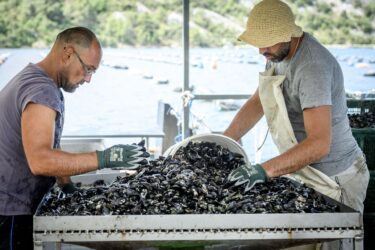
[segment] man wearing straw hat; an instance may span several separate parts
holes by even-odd
[[[246,29],[239,39],[259,49],[259,53],[267,58],[266,71],[259,74],[259,85],[256,91],[242,107],[223,134],[237,141],[252,128],[264,115],[274,142],[278,148],[280,155],[262,163],[250,166],[241,166],[233,171],[227,178],[236,185],[243,185],[246,192],[257,183],[265,181],[269,178],[286,175],[300,181],[322,193],[353,208],[358,211],[363,212],[363,204],[369,179],[369,174],[365,160],[361,151],[352,135],[347,116],[346,98],[342,71],[337,61],[324,46],[319,43],[316,39],[295,24],[294,16],[289,6],[280,0],[263,0],[252,9],[249,15]],[[352,247],[352,242],[346,240],[324,244],[324,248],[341,249]]]

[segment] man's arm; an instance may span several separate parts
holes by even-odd
[[[22,141],[26,157],[31,171],[34,175],[55,176],[59,177],[75,175],[95,170],[98,168],[98,164],[96,152],[75,154],[62,151],[58,149],[53,149],[55,125],[56,111],[46,106],[39,104],[29,103],[26,107],[22,114],[21,121]]]
[[[263,167],[269,177],[275,177],[294,172],[320,159],[329,153],[331,142],[331,106],[320,106],[320,107],[305,109],[303,112],[305,131],[307,136],[305,140],[295,146],[284,153],[262,164]]]
[[[244,135],[260,120],[263,115],[263,109],[260,101],[258,89],[248,100],[241,108],[232,121],[229,126],[224,132],[223,134],[237,141]]]

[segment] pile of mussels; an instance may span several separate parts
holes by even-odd
[[[213,214],[236,213],[313,213],[338,211],[339,207],[328,203],[312,189],[300,184],[295,183],[286,178],[274,178],[265,183],[257,184],[249,191],[245,193],[243,187],[235,187],[227,182],[226,178],[231,170],[244,163],[241,155],[234,153],[214,143],[204,142],[190,143],[185,147],[179,149],[174,157],[160,158],[152,161],[135,176],[119,177],[108,186],[102,181],[98,181],[88,188],[83,187],[72,194],[63,195],[58,187],[54,188],[44,199],[37,215],[48,216],[81,215],[123,215],[178,214]]]
[[[375,128],[375,115],[371,112],[366,112],[362,114],[348,114],[348,116],[350,123],[350,127],[355,128]]]

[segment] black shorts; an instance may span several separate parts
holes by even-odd
[[[6,216],[0,215],[0,250],[24,250],[33,249],[33,215],[28,215]]]

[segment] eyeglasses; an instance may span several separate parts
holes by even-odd
[[[89,76],[93,75],[96,71],[96,69],[84,63],[83,61],[77,52],[73,49],[74,54],[76,55],[83,68],[85,72],[85,76]]]

